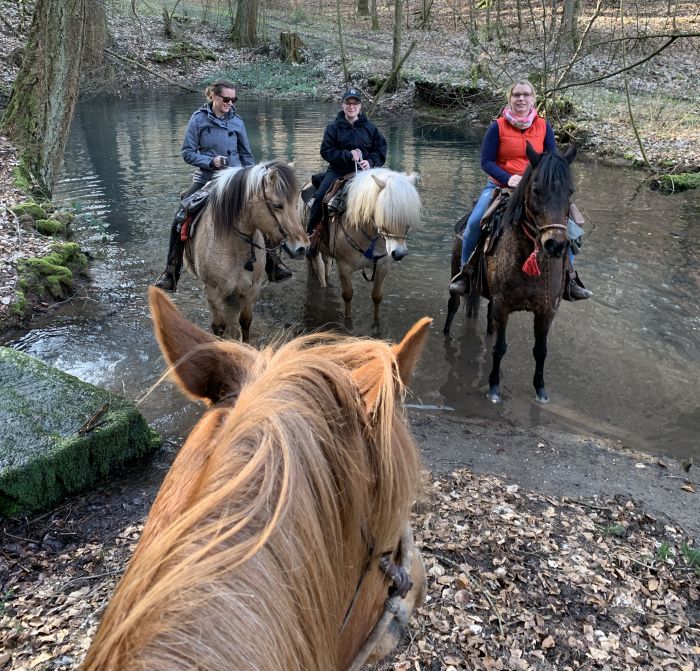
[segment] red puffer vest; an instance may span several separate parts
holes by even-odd
[[[546,133],[546,121],[538,115],[531,126],[524,131],[514,127],[503,117],[499,117],[497,121],[499,128],[499,147],[496,161],[497,165],[510,174],[523,175],[529,163],[526,154],[526,141],[539,153],[543,152]]]

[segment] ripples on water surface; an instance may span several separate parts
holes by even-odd
[[[511,317],[502,384],[505,402],[495,407],[485,398],[492,340],[485,336],[485,304],[476,324],[458,314],[449,340],[441,335],[446,309],[452,224],[481,189],[484,179],[479,167],[479,136],[456,128],[423,126],[406,119],[379,119],[389,144],[388,168],[422,173],[423,226],[410,234],[410,256],[392,268],[386,283],[381,326],[372,327],[370,286],[356,275],[353,333],[396,339],[422,314],[435,317],[433,333],[413,385],[411,404],[451,408],[456,414],[505,419],[519,425],[544,426],[605,437],[639,449],[683,457],[698,455],[700,368],[698,361],[699,296],[697,223],[700,209],[696,192],[669,196],[649,191],[640,173],[579,160],[574,164],[578,189],[576,200],[588,220],[586,242],[577,266],[596,298],[580,304],[564,303],[552,327],[545,373],[552,402],[544,407],[533,402],[532,316],[522,312]],[[63,177],[56,186],[56,200],[75,203],[96,218],[81,240],[100,258],[91,265],[95,291],[11,344],[86,380],[138,399],[157,381],[164,367],[151,330],[146,288],[161,271],[178,192],[190,182],[191,169],[179,158],[180,143],[188,118],[200,102],[198,96],[154,94],[80,104],[66,155]],[[293,159],[300,182],[324,167],[318,151],[324,127],[337,108],[325,104],[242,100],[237,107],[246,122],[256,159]],[[283,328],[320,328],[342,320],[342,302],[335,274],[326,292],[307,281],[305,262],[289,262],[295,277],[284,285],[263,287],[251,330],[254,345],[265,344]],[[168,382],[154,390],[141,406],[148,419],[167,436],[183,436],[201,410],[190,407]],[[185,277],[174,299],[190,320],[208,329],[209,313],[197,280]]]

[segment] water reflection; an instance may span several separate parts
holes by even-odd
[[[409,257],[393,267],[386,281],[380,327],[372,328],[371,285],[354,276],[353,332],[358,335],[398,339],[422,314],[435,317],[433,334],[415,380],[411,403],[453,408],[457,413],[600,435],[643,450],[685,457],[700,454],[696,437],[700,424],[700,369],[698,353],[700,243],[692,225],[700,214],[696,193],[668,196],[648,190],[640,173],[578,160],[574,165],[578,187],[576,200],[589,222],[584,250],[577,263],[582,276],[596,296],[589,302],[563,305],[552,327],[545,375],[552,402],[543,408],[533,402],[532,316],[522,313],[511,316],[508,350],[502,366],[504,403],[495,407],[485,397],[492,339],[485,334],[485,304],[475,322],[458,313],[449,340],[440,335],[446,312],[452,225],[480,190],[484,179],[479,167],[479,137],[463,129],[425,125],[402,119],[377,119],[389,142],[388,168],[422,173],[420,192],[425,214],[421,230],[411,231]],[[83,231],[89,247],[103,257],[92,264],[94,286],[89,300],[73,304],[48,323],[13,341],[13,345],[79,376],[132,398],[140,398],[159,378],[164,366],[151,331],[145,289],[161,269],[177,193],[190,182],[191,170],[179,157],[180,141],[190,115],[200,104],[199,96],[146,94],[138,97],[98,101],[79,106],[56,198],[76,203],[107,222],[106,230],[95,224]],[[300,182],[325,166],[318,153],[323,129],[338,108],[333,105],[243,100],[237,106],[246,122],[255,158],[293,159]],[[265,286],[256,307],[251,334],[254,344],[265,344],[281,333],[329,327],[342,331],[343,304],[335,272],[325,292],[307,278],[305,261],[288,263],[295,276],[288,283]],[[199,414],[166,384],[149,395],[142,406],[146,416],[168,435],[181,436]],[[209,317],[202,291],[195,279],[183,279],[174,300],[190,320],[208,329]]]

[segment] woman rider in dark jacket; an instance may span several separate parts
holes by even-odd
[[[336,179],[353,172],[358,168],[364,170],[383,166],[386,159],[387,144],[383,135],[361,110],[361,94],[357,89],[351,88],[342,95],[342,107],[335,119],[326,126],[319,154],[330,164],[315,195],[306,231],[310,234],[321,219],[323,197]]]

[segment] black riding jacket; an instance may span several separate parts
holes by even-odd
[[[346,119],[342,109],[333,121],[328,124],[325,130],[319,154],[330,164],[331,169],[348,174],[356,169],[350,150],[357,149],[362,150],[362,158],[368,160],[372,168],[384,166],[386,158],[387,145],[384,136],[370,120],[361,112],[352,126]]]

